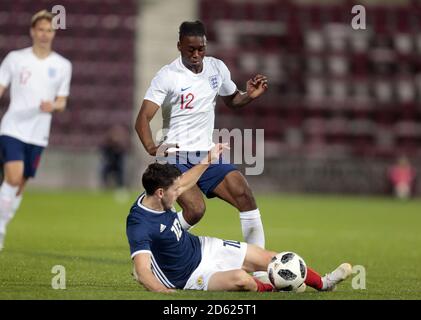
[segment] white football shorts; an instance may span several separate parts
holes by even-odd
[[[237,270],[242,268],[247,250],[247,243],[230,240],[223,240],[218,238],[208,237],[199,237],[201,244],[202,261],[191,275],[183,289],[188,290],[207,290],[209,280],[214,273],[224,271]]]

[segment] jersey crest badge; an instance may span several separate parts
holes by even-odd
[[[56,75],[56,69],[51,67],[49,67],[48,70],[48,74],[50,78],[54,78]]]
[[[219,76],[215,75],[210,77],[209,78],[210,87],[214,90],[216,90],[218,87],[218,77]]]
[[[160,224],[160,233],[162,233],[166,228],[166,226],[162,224]]]
[[[202,286],[204,283],[203,276],[199,276],[197,279],[197,284],[198,286]]]

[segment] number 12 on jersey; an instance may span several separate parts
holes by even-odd
[[[191,93],[189,93],[185,96],[183,93],[181,96],[181,109],[193,109],[193,106],[190,105],[194,99],[194,95]]]

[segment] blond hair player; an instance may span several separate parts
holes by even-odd
[[[10,84],[10,104],[7,111],[1,120],[0,131],[0,148],[3,160],[4,179],[0,189],[0,250],[2,249],[6,231],[6,227],[15,214],[21,202],[23,190],[28,179],[34,177],[43,151],[48,144],[52,112],[65,110],[70,85],[72,68],[71,62],[52,50],[52,45],[55,35],[53,25],[54,15],[44,9],[33,16],[31,22],[30,35],[34,44],[30,47],[12,51],[5,57],[0,66],[0,98]]]

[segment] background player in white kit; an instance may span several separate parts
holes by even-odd
[[[70,84],[72,67],[70,61],[52,51],[52,44],[55,34],[53,26],[53,15],[49,12],[44,10],[37,13],[32,17],[30,33],[33,43],[32,47],[10,52],[1,63],[0,70],[0,98],[10,83],[10,105],[1,122],[0,129],[0,145],[4,166],[4,179],[0,189],[0,251],[3,245],[7,225],[13,217],[21,202],[23,189],[28,179],[35,176],[36,171],[43,150],[48,144],[51,120],[53,111],[63,111],[66,105]]]
[[[152,81],[151,85],[146,94],[136,122],[136,130],[145,148],[149,154],[155,156],[159,147],[153,140],[150,126],[150,122],[158,110],[162,108],[163,120],[163,128],[166,134],[162,142],[169,145],[175,144],[179,147],[175,165],[181,172],[185,172],[196,164],[191,161],[185,161],[193,153],[193,158],[197,151],[209,151],[213,145],[212,138],[214,126],[216,97],[221,96],[225,104],[232,108],[240,108],[263,94],[267,88],[267,78],[259,74],[248,81],[246,93],[239,91],[231,78],[229,70],[222,61],[212,57],[205,57],[206,49],[206,39],[204,25],[199,21],[194,22],[184,22],[180,25],[178,46],[181,56],[161,69]],[[187,229],[198,222],[205,212],[205,204],[201,191],[209,198],[218,197],[228,202],[239,210],[244,239],[248,243],[257,245],[264,248],[265,244],[264,233],[259,210],[246,180],[236,167],[230,164],[212,164],[201,177],[197,184],[179,197],[178,202],[183,210],[178,215],[183,228]]]

